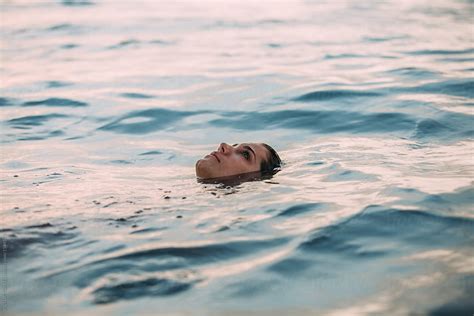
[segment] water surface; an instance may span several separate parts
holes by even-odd
[[[318,2],[314,1],[271,2],[119,1],[67,1],[10,1],[1,3],[1,177],[1,233],[6,256],[2,259],[4,309],[11,314],[44,314],[283,315],[471,315],[473,311],[473,133],[474,57],[471,1]],[[262,141],[273,145],[285,162],[282,170],[272,178],[229,185],[199,183],[194,176],[194,162],[224,142]]]

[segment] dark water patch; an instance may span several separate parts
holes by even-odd
[[[57,24],[50,27],[45,30],[48,31],[62,31],[67,30],[65,31],[73,30],[77,30],[78,28],[78,26],[67,23],[62,23],[64,24]]]
[[[472,298],[474,295],[471,291],[470,296],[466,296],[461,298],[442,305],[430,311],[427,315],[432,316],[450,316],[455,315],[464,316],[472,316],[474,309],[474,304]]]
[[[152,233],[165,230],[168,229],[165,227],[148,227],[150,228],[145,228],[137,230],[132,231],[130,234],[143,234]]]
[[[118,159],[120,160],[115,160],[109,161],[114,164],[129,165],[133,164],[133,162],[128,160]]]
[[[474,98],[474,79],[469,79],[467,80],[452,80],[441,82],[430,83],[413,88],[408,89],[414,92],[419,92],[457,96],[469,98]]]
[[[52,225],[48,222],[47,223],[35,225],[28,226],[24,227],[27,229],[34,228],[50,228],[54,226]]]
[[[412,79],[415,78],[419,79],[422,78],[428,78],[432,79],[432,78],[440,75],[441,73],[434,71],[426,69],[414,67],[405,67],[401,68],[398,68],[387,71],[388,74],[392,74],[399,75]]]
[[[372,56],[357,54],[326,54],[323,59],[325,60],[340,59],[361,58],[365,58],[370,57]]]
[[[232,284],[228,285],[226,291],[230,292],[226,296],[233,298],[251,299],[256,297],[258,295],[263,294],[269,291],[275,283],[275,281],[265,279],[257,278],[259,279],[254,279],[237,282]]]
[[[271,265],[267,269],[270,271],[276,272],[280,274],[286,275],[288,276],[297,274],[306,270],[310,268],[314,265],[314,262],[309,260],[304,259],[292,258],[287,258]]]
[[[461,188],[452,193],[430,194],[424,196],[417,204],[422,206],[433,211],[435,210],[445,212],[464,210],[471,211],[474,204],[474,187],[468,187],[466,188]]]
[[[405,54],[412,55],[454,55],[467,54],[474,53],[474,48],[469,48],[471,49],[459,50],[446,50],[442,49],[436,50],[421,50],[405,52]]]
[[[137,93],[123,93],[119,95],[126,98],[137,99],[149,99],[154,98],[154,96],[145,94]]]
[[[345,98],[366,97],[374,97],[382,95],[376,92],[361,91],[351,90],[325,90],[323,91],[317,91],[305,94],[300,96],[293,99],[293,101],[304,102],[308,102],[323,101],[337,99]]]
[[[52,119],[61,118],[65,118],[69,116],[62,114],[57,114],[53,113],[53,114],[31,116],[27,116],[8,120],[7,122],[9,125],[16,126],[39,126]]]
[[[448,302],[434,308],[429,311],[428,316],[472,315],[474,311],[474,302],[472,298],[474,297],[474,275],[463,275],[450,282],[451,288],[456,288],[461,290],[462,294]]]
[[[113,284],[103,285],[92,293],[94,297],[93,302],[96,304],[105,304],[123,300],[129,300],[144,297],[167,296],[179,293],[188,290],[193,284],[193,282],[187,282],[163,278],[145,278],[147,279],[140,280],[120,282],[117,284]]]
[[[109,46],[108,49],[118,49],[127,47],[132,46],[137,46],[141,42],[135,39],[129,39],[120,42],[114,45]]]
[[[462,139],[469,135],[472,131],[473,125],[472,126],[473,116],[461,113],[451,112],[443,112],[436,120],[432,119],[425,119],[418,122],[414,134],[414,138],[421,139],[436,137],[437,139],[452,140],[461,138]]]
[[[425,119],[417,123],[416,129],[414,137],[416,138],[420,138],[432,136],[439,136],[443,134],[449,133],[453,130],[447,126],[444,125],[435,120],[431,119]]]
[[[79,47],[79,45],[70,43],[68,44],[64,44],[60,46],[60,48],[65,49],[71,49]]]
[[[263,19],[256,21],[248,22],[244,22],[228,20],[219,20],[214,23],[210,24],[204,26],[204,29],[228,28],[246,29],[250,28],[263,27],[269,26],[270,27],[274,26],[278,24],[285,24],[291,21],[287,21],[278,19]]]
[[[54,130],[56,131],[52,131],[44,133],[39,135],[29,136],[18,136],[17,139],[19,141],[32,141],[48,139],[50,138],[62,136],[65,134],[63,131],[59,130]],[[37,182],[40,183],[44,183],[42,182]]]
[[[94,3],[90,1],[86,0],[63,0],[61,1],[62,5],[69,7],[76,7],[89,6],[94,5]]]
[[[438,60],[438,61],[445,62],[462,63],[470,63],[474,62],[474,58],[455,58],[452,57],[448,58],[443,58]]]
[[[317,210],[319,210],[323,209],[327,207],[327,205],[320,203],[305,203],[301,204],[295,205],[285,209],[279,213],[278,213],[277,217],[290,217],[298,215]]]
[[[212,262],[216,260],[226,260],[234,257],[251,253],[255,251],[260,251],[286,243],[287,239],[283,238],[278,239],[257,241],[235,241],[222,244],[211,244],[203,246],[187,247],[168,247],[145,250],[138,251],[113,258],[113,260],[118,260],[129,259],[134,260],[154,258],[165,257],[170,256],[183,258],[191,260],[194,263],[199,263]]]
[[[143,152],[145,153],[140,153],[139,156],[155,155],[159,155],[163,154],[163,152],[158,150],[152,150],[154,151]]]
[[[378,37],[363,37],[363,39],[362,40],[366,42],[375,43],[391,41],[396,40],[409,38],[408,37],[408,36],[403,35],[405,36],[396,36]]]
[[[37,250],[36,246],[40,245],[46,248],[54,247],[65,241],[71,241],[78,235],[75,233],[62,231],[48,223],[41,225],[35,225],[19,229],[12,230],[15,234],[4,239],[6,244],[8,257],[12,258],[16,258],[24,255],[33,253]]]
[[[256,22],[257,25],[270,25],[279,24],[283,24],[287,23],[287,21],[279,19],[264,19]]]
[[[15,101],[13,99],[4,97],[0,97],[0,107],[9,106],[15,105]]]
[[[320,161],[313,161],[315,162],[310,162],[305,165],[312,166],[319,166],[324,164],[324,162]]]
[[[285,238],[279,238],[270,240],[235,241],[218,244],[210,244],[198,246],[180,247],[163,247],[148,249],[144,249],[140,247],[133,251],[123,254],[111,254],[104,258],[87,263],[79,266],[69,267],[61,271],[57,271],[51,274],[44,275],[41,279],[49,282],[56,278],[63,279],[67,273],[67,278],[75,278],[74,285],[80,288],[85,288],[103,278],[109,281],[108,275],[118,273],[125,276],[126,282],[130,281],[126,274],[137,275],[150,272],[155,273],[161,271],[168,271],[192,267],[202,264],[220,262],[234,258],[247,255],[251,255],[261,251],[267,251],[273,247],[280,246],[289,240]]]
[[[98,130],[112,131],[114,132],[128,134],[146,134],[161,130],[171,125],[171,124],[189,116],[203,113],[203,111],[197,112],[190,112],[176,111],[157,108],[155,109],[151,109],[132,112],[118,119],[99,128]],[[142,118],[146,120],[142,122],[135,122],[127,123],[127,120],[139,119]]]
[[[341,223],[318,230],[298,247],[303,250],[320,253],[328,253],[340,256],[347,256],[353,258],[360,258],[384,256],[404,250],[404,251],[444,247],[463,246],[471,244],[474,239],[474,221],[470,218],[441,216],[419,210],[409,210],[387,209],[380,206],[372,206],[367,208],[361,213],[356,215]],[[371,247],[380,248],[372,251]]]
[[[59,88],[72,85],[72,84],[68,82],[58,81],[47,81],[46,83],[46,87],[49,88]]]
[[[26,106],[42,106],[61,107],[83,107],[88,106],[88,104],[84,102],[72,100],[71,99],[59,98],[48,98],[48,99],[36,101],[31,101],[25,102],[21,105]]]
[[[162,46],[175,44],[175,42],[162,40],[158,39],[153,40],[149,41],[150,44],[153,44]]]
[[[101,251],[101,254],[107,254],[115,252],[126,248],[126,246],[122,244],[118,245],[116,245],[109,248],[105,249]]]
[[[335,182],[340,181],[360,181],[365,182],[374,181],[378,179],[377,176],[371,174],[367,174],[359,171],[351,170],[343,170],[341,171],[330,175],[325,178],[324,181],[331,181]]]
[[[271,48],[280,48],[284,46],[282,44],[274,43],[269,43],[265,45],[266,47]]]
[[[283,110],[272,112],[255,112],[249,113],[245,112],[235,113],[235,111],[232,119],[224,118],[210,121],[209,124],[220,127],[231,127],[238,130],[253,130],[279,128],[300,129],[309,130],[316,133],[338,133],[342,132],[361,133],[365,133],[378,132],[382,133],[398,131],[408,131],[413,130],[416,125],[416,120],[407,114],[399,113],[371,113],[365,114],[361,112],[332,111]]]

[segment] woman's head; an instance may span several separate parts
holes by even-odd
[[[259,171],[263,173],[270,173],[281,166],[281,161],[278,155],[273,148],[266,144],[262,143],[245,143],[230,145],[222,142],[216,150],[196,162],[196,174],[199,178],[204,179],[218,178]]]

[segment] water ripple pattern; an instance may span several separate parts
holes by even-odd
[[[474,52],[472,37],[472,1],[241,1],[108,1],[96,0],[27,1],[13,0],[0,3],[1,16],[0,159],[0,233],[2,245],[0,308],[9,315],[104,315],[392,315],[472,315],[474,311],[474,209],[473,160]],[[282,170],[272,177],[240,179],[227,183],[201,183],[194,176],[194,162],[224,142],[231,144],[250,141],[265,142],[276,148],[284,162]]]

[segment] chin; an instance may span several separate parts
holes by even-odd
[[[197,161],[195,167],[196,172],[196,176],[203,179],[212,178],[213,176],[211,171],[211,167],[208,161],[204,159],[201,159]]]

